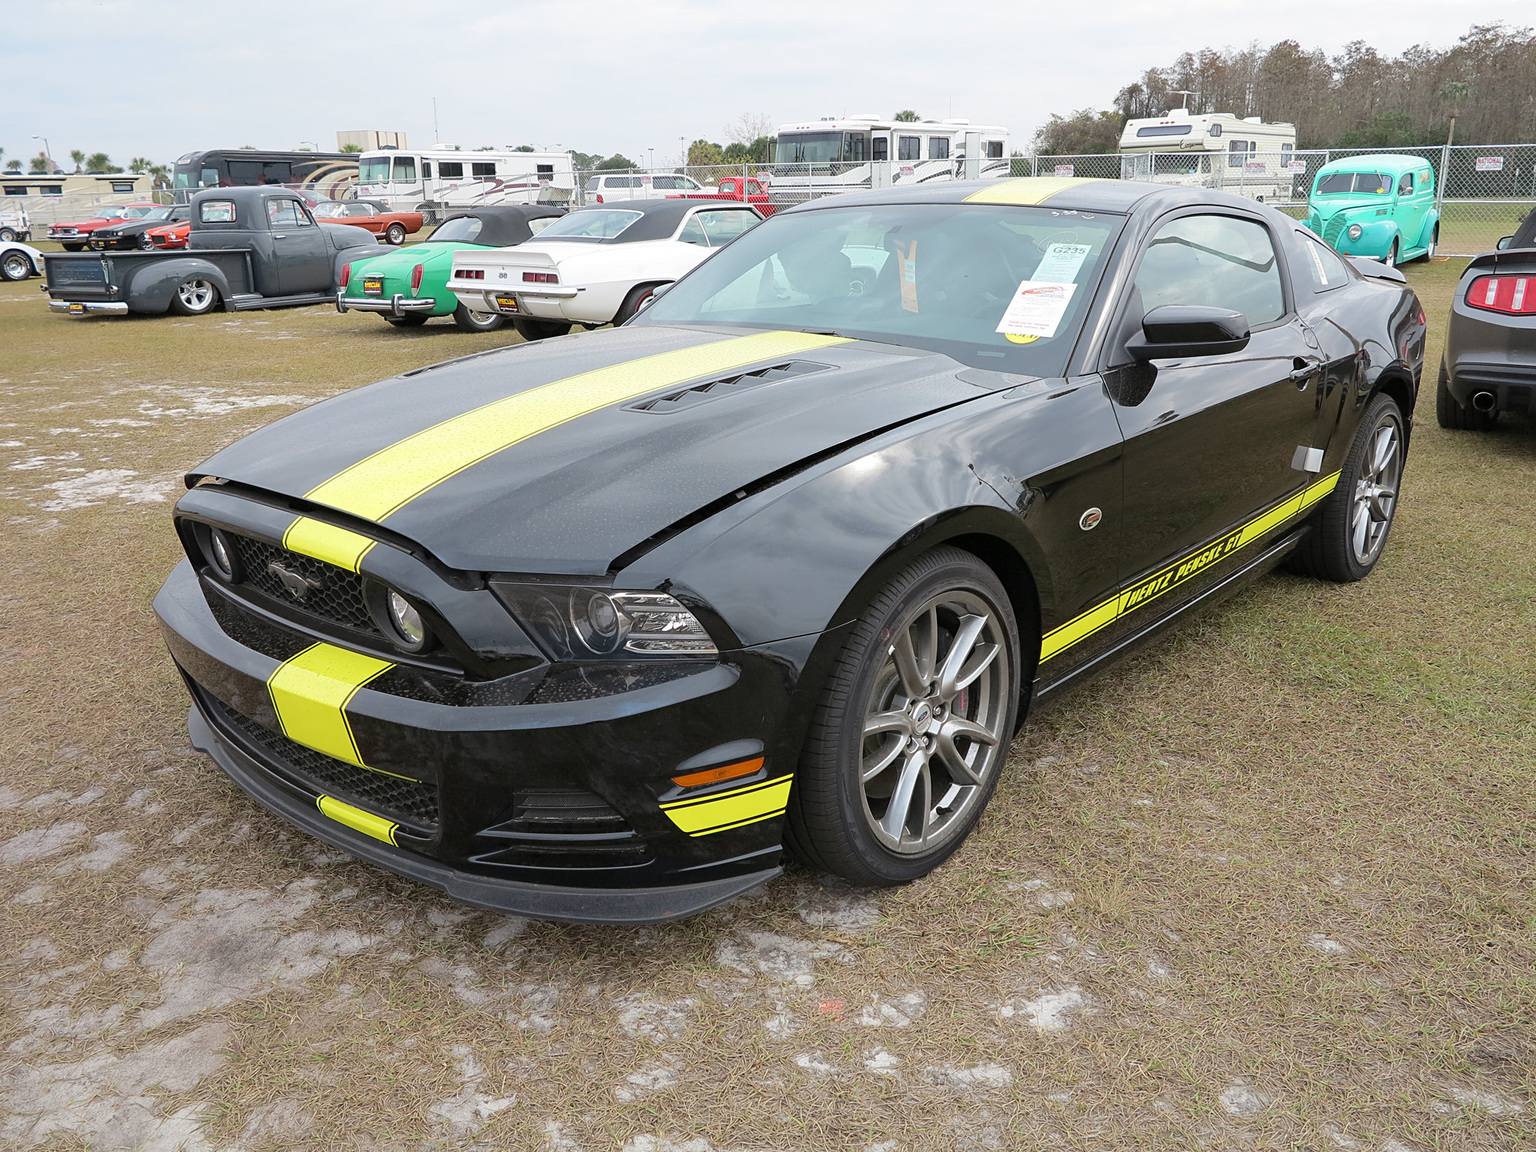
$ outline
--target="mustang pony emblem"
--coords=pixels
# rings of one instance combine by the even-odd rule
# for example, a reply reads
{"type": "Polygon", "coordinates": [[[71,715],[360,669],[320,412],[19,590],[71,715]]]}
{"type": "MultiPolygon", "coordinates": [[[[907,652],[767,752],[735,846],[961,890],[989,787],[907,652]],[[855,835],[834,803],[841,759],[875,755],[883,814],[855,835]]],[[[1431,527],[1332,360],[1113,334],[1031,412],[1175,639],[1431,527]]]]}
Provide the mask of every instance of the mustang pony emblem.
{"type": "Polygon", "coordinates": [[[305,600],[310,592],[325,587],[324,582],[318,578],[310,577],[286,567],[277,561],[270,561],[267,566],[267,571],[279,579],[287,593],[296,600],[305,600]]]}

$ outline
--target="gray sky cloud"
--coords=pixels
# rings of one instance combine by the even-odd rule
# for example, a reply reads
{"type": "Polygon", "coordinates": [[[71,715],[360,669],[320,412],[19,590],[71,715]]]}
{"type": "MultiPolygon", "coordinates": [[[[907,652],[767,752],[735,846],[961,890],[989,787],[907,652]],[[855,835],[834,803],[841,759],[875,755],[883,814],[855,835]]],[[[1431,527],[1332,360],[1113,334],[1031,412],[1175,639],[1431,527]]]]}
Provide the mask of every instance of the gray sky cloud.
{"type": "Polygon", "coordinates": [[[466,146],[531,144],[643,157],[653,147],[657,163],[677,161],[680,138],[723,140],[726,125],[742,113],[767,113],[776,123],[863,111],[887,116],[900,108],[1007,125],[1020,147],[1049,113],[1109,104],[1118,88],[1147,67],[1169,63],[1180,50],[1291,39],[1332,52],[1358,38],[1393,56],[1415,43],[1448,46],[1473,23],[1529,24],[1536,12],[1529,0],[1299,0],[1273,5],[1234,5],[1228,0],[1187,0],[1159,5],[1103,0],[1091,5],[909,0],[780,1],[759,5],[681,0],[585,0],[572,4],[337,0],[287,5],[131,0],[6,0],[8,33],[0,51],[0,74],[8,77],[0,137],[7,158],[34,154],[33,134],[47,136],[57,160],[74,148],[108,151],[119,164],[136,154],[164,162],[190,150],[243,144],[289,149],[306,140],[332,150],[338,129],[404,129],[415,147],[432,145],[434,95],[441,141],[466,146]]]}

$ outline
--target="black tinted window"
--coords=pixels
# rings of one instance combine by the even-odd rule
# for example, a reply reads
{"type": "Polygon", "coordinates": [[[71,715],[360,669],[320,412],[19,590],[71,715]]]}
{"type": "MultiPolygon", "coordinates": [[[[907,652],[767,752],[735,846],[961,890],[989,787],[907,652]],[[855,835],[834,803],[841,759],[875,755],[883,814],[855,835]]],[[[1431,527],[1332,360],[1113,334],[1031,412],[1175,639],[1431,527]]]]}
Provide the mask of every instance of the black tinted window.
{"type": "Polygon", "coordinates": [[[1240,310],[1254,326],[1276,321],[1286,313],[1279,266],[1268,230],[1256,222],[1218,215],[1196,215],[1177,218],[1160,227],[1145,251],[1135,282],[1145,311],[1163,305],[1204,305],[1240,310]]]}

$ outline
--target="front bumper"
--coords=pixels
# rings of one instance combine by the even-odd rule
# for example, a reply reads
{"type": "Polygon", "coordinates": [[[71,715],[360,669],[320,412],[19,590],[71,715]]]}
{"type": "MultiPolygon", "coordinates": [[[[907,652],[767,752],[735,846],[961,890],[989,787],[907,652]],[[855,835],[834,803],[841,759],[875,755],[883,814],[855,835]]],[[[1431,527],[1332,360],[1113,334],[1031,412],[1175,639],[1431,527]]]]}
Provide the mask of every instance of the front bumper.
{"type": "Polygon", "coordinates": [[[127,302],[84,301],[70,301],[53,299],[49,301],[48,306],[53,311],[78,315],[83,314],[107,314],[120,315],[127,314],[130,310],[127,302]]]}
{"type": "Polygon", "coordinates": [[[418,690],[396,695],[383,679],[359,689],[343,708],[372,769],[349,766],[296,744],[276,730],[269,683],[282,662],[233,638],[211,606],[200,576],[183,560],[154,601],[166,642],[194,697],[190,722],[194,743],[256,800],[303,829],[368,861],[438,887],[457,900],[508,913],[575,922],[645,923],[693,915],[778,876],[782,815],[708,833],[688,832],[664,808],[669,777],[700,754],[764,730],[776,679],[767,666],[719,664],[680,679],[601,698],[560,702],[465,706],[437,703],[418,690]],[[527,817],[541,795],[576,796],[611,815],[607,831],[598,834],[527,831],[527,817]],[[390,791],[415,797],[398,802],[390,791]]]}
{"type": "Polygon", "coordinates": [[[436,298],[409,299],[399,292],[388,298],[358,298],[346,296],[344,290],[338,290],[336,297],[336,309],[340,313],[356,310],[389,314],[397,317],[416,312],[429,312],[437,306],[436,298]]]}

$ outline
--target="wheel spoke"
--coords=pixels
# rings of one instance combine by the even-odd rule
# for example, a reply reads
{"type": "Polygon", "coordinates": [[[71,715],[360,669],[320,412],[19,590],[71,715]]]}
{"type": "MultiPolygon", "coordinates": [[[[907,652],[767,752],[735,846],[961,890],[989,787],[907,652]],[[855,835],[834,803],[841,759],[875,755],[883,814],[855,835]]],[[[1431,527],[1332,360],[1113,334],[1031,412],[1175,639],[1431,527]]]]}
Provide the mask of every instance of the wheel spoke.
{"type": "Polygon", "coordinates": [[[863,728],[864,737],[890,732],[897,732],[908,738],[917,734],[911,716],[904,710],[879,713],[866,717],[863,728]]]}
{"type": "Polygon", "coordinates": [[[906,740],[897,739],[888,741],[886,746],[874,757],[866,757],[861,767],[861,783],[866,784],[885,772],[903,752],[906,747],[906,740]]]}
{"type": "Polygon", "coordinates": [[[1393,429],[1389,426],[1383,428],[1378,432],[1372,458],[1371,476],[1373,480],[1379,481],[1395,452],[1395,434],[1393,429]]]}
{"type": "Polygon", "coordinates": [[[927,695],[927,680],[920,668],[918,658],[912,643],[911,630],[907,628],[896,640],[891,650],[903,691],[909,700],[922,700],[927,695]]]}
{"type": "Polygon", "coordinates": [[[879,826],[888,838],[899,843],[909,815],[912,803],[926,770],[927,755],[926,750],[918,749],[907,758],[889,801],[885,815],[879,822],[879,826]]]}
{"type": "Polygon", "coordinates": [[[1357,504],[1353,520],[1353,541],[1357,558],[1364,560],[1368,555],[1368,548],[1367,544],[1369,527],[1371,523],[1367,504],[1357,504]]]}
{"type": "Polygon", "coordinates": [[[991,745],[996,744],[996,738],[984,728],[969,721],[962,721],[955,718],[945,724],[935,735],[935,748],[942,763],[953,780],[960,784],[979,785],[983,782],[981,777],[955,743],[956,736],[967,736],[982,744],[991,745]]]}
{"type": "Polygon", "coordinates": [[[948,700],[965,686],[960,681],[980,637],[989,622],[985,615],[967,615],[960,620],[958,628],[942,665],[938,672],[936,694],[943,700],[948,700]]]}

